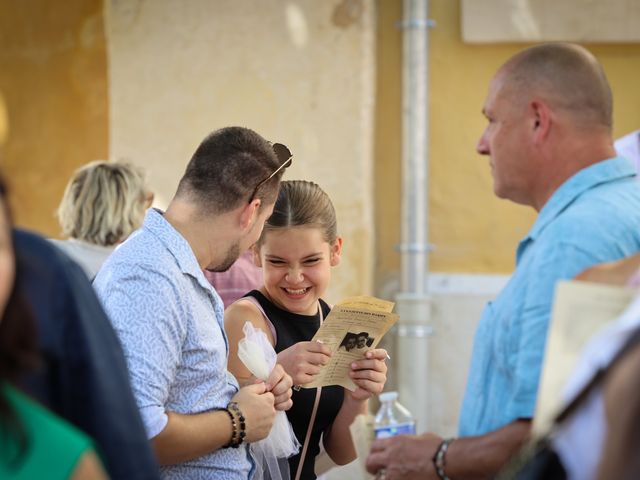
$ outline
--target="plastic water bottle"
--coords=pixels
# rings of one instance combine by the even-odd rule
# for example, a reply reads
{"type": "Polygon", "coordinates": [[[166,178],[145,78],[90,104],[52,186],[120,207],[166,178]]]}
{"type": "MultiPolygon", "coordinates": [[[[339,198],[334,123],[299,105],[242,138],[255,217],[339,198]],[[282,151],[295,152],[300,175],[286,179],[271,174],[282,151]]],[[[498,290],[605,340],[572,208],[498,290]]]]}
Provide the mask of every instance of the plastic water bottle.
{"type": "Polygon", "coordinates": [[[375,417],[375,423],[374,430],[376,439],[392,437],[392,436],[408,434],[415,434],[415,421],[410,412],[397,401],[398,393],[395,391],[380,393],[379,398],[381,405],[375,417]]]}

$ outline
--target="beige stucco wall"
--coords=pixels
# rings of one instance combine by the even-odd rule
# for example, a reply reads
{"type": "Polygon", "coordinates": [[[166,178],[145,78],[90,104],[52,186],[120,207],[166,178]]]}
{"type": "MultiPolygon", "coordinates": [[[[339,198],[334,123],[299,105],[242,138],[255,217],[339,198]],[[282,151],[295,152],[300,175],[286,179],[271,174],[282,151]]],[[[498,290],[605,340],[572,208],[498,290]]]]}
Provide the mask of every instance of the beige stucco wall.
{"type": "Polygon", "coordinates": [[[339,229],[345,239],[345,252],[329,294],[331,301],[345,295],[370,292],[372,279],[373,235],[372,226],[372,146],[375,28],[374,2],[362,0],[298,1],[266,0],[255,2],[193,0],[189,2],[159,1],[107,1],[110,102],[110,147],[112,156],[128,158],[146,168],[161,207],[167,204],[194,149],[209,131],[224,126],[237,124],[253,128],[267,138],[288,144],[296,158],[284,177],[309,179],[318,182],[333,199],[338,215],[339,229]]]}
{"type": "MultiPolygon", "coordinates": [[[[17,223],[53,236],[59,232],[53,214],[69,175],[76,167],[92,159],[113,156],[127,156],[147,167],[161,205],[170,199],[179,174],[196,144],[213,128],[233,123],[249,125],[271,138],[289,143],[297,156],[289,178],[304,177],[318,181],[335,200],[346,241],[345,263],[336,272],[336,282],[342,282],[348,293],[367,291],[375,275],[377,291],[399,272],[399,257],[394,247],[399,242],[401,33],[395,24],[402,16],[401,0],[363,0],[235,2],[231,0],[176,2],[107,2],[103,12],[112,19],[109,34],[110,72],[107,77],[102,1],[70,1],[61,6],[40,0],[26,4],[0,0],[3,41],[0,45],[0,96],[6,107],[2,167],[12,182],[17,223]]],[[[461,41],[459,0],[431,0],[430,16],[437,24],[430,32],[430,241],[437,247],[430,260],[431,269],[440,272],[508,273],[513,267],[513,248],[534,219],[534,212],[494,198],[487,163],[473,151],[484,124],[480,111],[488,82],[496,67],[525,44],[469,45],[461,41]]],[[[604,64],[615,94],[615,137],[640,127],[640,89],[635,88],[640,72],[640,45],[634,44],[589,45],[604,64]]]]}
{"type": "MultiPolygon", "coordinates": [[[[0,24],[4,41],[0,43],[0,97],[5,106],[2,168],[12,182],[17,223],[55,236],[59,231],[52,213],[74,168],[92,159],[107,157],[109,143],[114,156],[127,156],[148,167],[161,204],[166,203],[193,148],[210,129],[232,123],[246,124],[272,138],[289,143],[297,156],[289,178],[304,177],[319,181],[335,199],[346,240],[345,264],[335,273],[349,292],[368,291],[372,276],[376,278],[376,291],[398,273],[399,209],[401,32],[395,24],[402,16],[401,0],[268,0],[253,2],[224,0],[179,2],[159,1],[106,2],[104,13],[113,15],[109,32],[110,72],[108,77],[102,0],[72,0],[55,5],[45,0],[22,2],[0,0],[0,24]]],[[[430,16],[437,24],[431,31],[430,60],[430,239],[436,248],[429,265],[437,272],[508,273],[513,267],[513,248],[534,219],[534,212],[494,198],[487,163],[473,151],[484,124],[480,110],[489,79],[499,64],[525,44],[469,45],[461,41],[459,0],[430,0],[430,16]]],[[[615,137],[640,127],[640,44],[589,45],[605,66],[615,94],[615,137]]]]}

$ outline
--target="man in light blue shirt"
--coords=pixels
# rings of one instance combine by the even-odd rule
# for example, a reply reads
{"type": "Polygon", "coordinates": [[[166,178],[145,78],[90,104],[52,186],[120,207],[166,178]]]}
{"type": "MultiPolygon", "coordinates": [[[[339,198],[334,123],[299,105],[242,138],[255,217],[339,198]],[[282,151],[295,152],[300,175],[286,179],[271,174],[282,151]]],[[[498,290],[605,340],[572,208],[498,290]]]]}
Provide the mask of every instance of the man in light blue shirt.
{"type": "Polygon", "coordinates": [[[247,443],[262,439],[269,433],[276,409],[284,410],[291,406],[291,379],[278,364],[267,381],[240,388],[236,380],[226,369],[229,348],[223,328],[223,305],[219,296],[207,281],[202,270],[224,271],[258,239],[265,221],[272,212],[283,170],[292,162],[288,150],[271,145],[256,133],[245,128],[229,127],[212,133],[203,141],[194,154],[166,212],[149,209],[142,227],[115,251],[101,269],[94,284],[123,346],[134,393],[148,436],[152,441],[165,479],[224,479],[243,480],[251,477],[254,466],[247,443]]]}
{"type": "Polygon", "coordinates": [[[508,60],[492,80],[483,112],[489,122],[477,146],[478,153],[488,156],[494,182],[494,193],[499,197],[532,207],[540,213],[531,230],[517,248],[516,270],[498,298],[486,306],[478,326],[459,426],[460,438],[445,440],[433,433],[374,442],[367,466],[372,473],[385,469],[387,478],[400,479],[412,475],[424,479],[492,478],[527,439],[534,411],[554,290],[558,280],[572,278],[590,265],[622,258],[640,250],[640,187],[635,180],[634,168],[626,159],[615,156],[611,134],[612,118],[611,91],[601,66],[587,50],[576,45],[555,43],[528,48],[508,60]]]}
{"type": "Polygon", "coordinates": [[[484,434],[504,426],[516,419],[533,417],[549,319],[556,282],[560,279],[569,279],[595,263],[624,257],[640,250],[640,196],[636,187],[634,169],[625,158],[615,157],[583,169],[568,180],[557,190],[541,210],[537,220],[527,236],[521,241],[516,254],[516,270],[498,297],[486,306],[477,329],[471,368],[460,420],[460,436],[484,434]]]}

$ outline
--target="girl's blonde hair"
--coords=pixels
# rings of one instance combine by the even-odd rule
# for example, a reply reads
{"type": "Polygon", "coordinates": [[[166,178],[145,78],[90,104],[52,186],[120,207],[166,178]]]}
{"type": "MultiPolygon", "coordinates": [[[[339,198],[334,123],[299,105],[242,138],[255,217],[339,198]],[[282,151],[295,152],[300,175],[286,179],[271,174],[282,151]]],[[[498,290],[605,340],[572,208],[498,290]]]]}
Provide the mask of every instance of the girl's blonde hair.
{"type": "Polygon", "coordinates": [[[267,232],[284,228],[299,227],[311,227],[318,228],[322,231],[323,239],[331,245],[337,240],[337,223],[335,209],[328,195],[315,183],[302,180],[288,180],[282,182],[272,214],[266,222],[258,244],[260,247],[267,232]]]}
{"type": "Polygon", "coordinates": [[[78,169],[69,181],[56,214],[64,236],[103,246],[110,246],[121,242],[142,224],[148,195],[142,171],[130,164],[102,161],[93,161],[78,169]]]}

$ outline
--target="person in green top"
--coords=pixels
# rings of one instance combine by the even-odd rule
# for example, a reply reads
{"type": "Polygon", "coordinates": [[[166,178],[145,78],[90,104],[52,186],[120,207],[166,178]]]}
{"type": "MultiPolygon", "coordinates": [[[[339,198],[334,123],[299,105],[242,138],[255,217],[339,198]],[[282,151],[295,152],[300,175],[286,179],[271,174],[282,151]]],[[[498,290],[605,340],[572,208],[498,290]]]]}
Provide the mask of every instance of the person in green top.
{"type": "Polygon", "coordinates": [[[11,237],[11,224],[5,183],[0,177],[0,478],[8,480],[57,479],[92,479],[101,480],[107,477],[94,450],[91,439],[23,394],[14,386],[19,375],[30,368],[37,366],[36,333],[27,303],[23,300],[15,279],[20,275],[20,267],[16,263],[11,237]]]}

